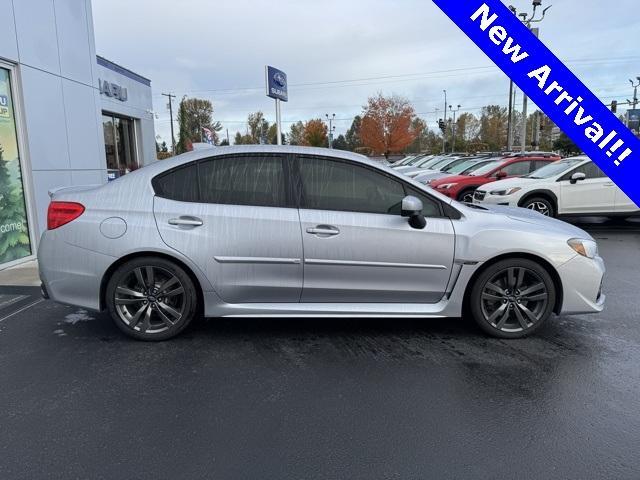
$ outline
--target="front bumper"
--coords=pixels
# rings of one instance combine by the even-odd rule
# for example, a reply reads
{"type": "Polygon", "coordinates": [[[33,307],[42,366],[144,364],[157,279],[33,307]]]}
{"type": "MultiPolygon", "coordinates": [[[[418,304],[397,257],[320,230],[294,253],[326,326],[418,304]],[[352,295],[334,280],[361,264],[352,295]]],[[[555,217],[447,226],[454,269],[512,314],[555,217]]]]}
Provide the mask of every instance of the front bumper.
{"type": "Polygon", "coordinates": [[[476,190],[473,203],[481,205],[486,204],[518,207],[517,199],[513,198],[510,196],[504,196],[492,195],[488,192],[485,192],[476,190]]]}
{"type": "Polygon", "coordinates": [[[561,314],[571,314],[600,313],[604,308],[606,297],[603,292],[603,281],[606,270],[603,259],[599,257],[591,259],[578,255],[557,269],[563,285],[563,298],[561,314]]]}

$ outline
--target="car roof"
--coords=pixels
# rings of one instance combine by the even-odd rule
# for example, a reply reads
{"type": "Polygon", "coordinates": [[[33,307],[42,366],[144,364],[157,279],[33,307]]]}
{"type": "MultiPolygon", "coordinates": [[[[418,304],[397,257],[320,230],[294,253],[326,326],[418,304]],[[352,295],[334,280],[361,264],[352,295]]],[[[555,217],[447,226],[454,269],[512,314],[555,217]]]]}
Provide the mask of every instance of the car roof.
{"type": "Polygon", "coordinates": [[[316,147],[265,145],[235,145],[233,146],[226,146],[206,148],[189,152],[163,160],[154,162],[136,171],[137,172],[144,172],[150,175],[155,175],[169,169],[177,167],[194,161],[223,155],[256,154],[311,155],[342,159],[347,159],[355,162],[384,168],[383,164],[372,160],[362,155],[347,151],[316,147]]]}

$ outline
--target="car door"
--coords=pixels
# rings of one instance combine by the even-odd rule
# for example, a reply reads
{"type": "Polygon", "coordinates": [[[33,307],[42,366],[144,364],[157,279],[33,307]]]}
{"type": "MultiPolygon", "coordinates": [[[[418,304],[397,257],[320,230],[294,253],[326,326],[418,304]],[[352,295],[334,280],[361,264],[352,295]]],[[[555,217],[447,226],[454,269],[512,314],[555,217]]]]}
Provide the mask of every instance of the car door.
{"type": "Polygon", "coordinates": [[[302,302],[407,303],[436,303],[443,297],[451,272],[454,254],[454,232],[451,220],[442,216],[439,203],[426,194],[422,194],[427,225],[424,230],[413,229],[401,214],[401,201],[410,192],[404,182],[374,168],[353,162],[319,157],[299,156],[297,166],[299,174],[300,208],[304,253],[304,280],[302,302]]]}
{"type": "Polygon", "coordinates": [[[604,173],[597,165],[592,162],[588,162],[573,169],[559,179],[560,187],[559,210],[559,214],[579,214],[602,213],[613,213],[615,210],[615,185],[604,173]],[[574,174],[579,172],[585,174],[586,178],[582,180],[572,183],[571,178],[574,174]]]}
{"type": "Polygon", "coordinates": [[[288,160],[280,156],[264,154],[250,155],[218,156],[185,166],[158,177],[153,181],[155,190],[154,211],[159,231],[165,243],[188,257],[203,269],[222,300],[228,303],[277,302],[299,302],[302,286],[302,240],[298,213],[288,186],[288,160]]]}
{"type": "Polygon", "coordinates": [[[636,205],[618,186],[614,186],[615,192],[615,213],[637,213],[640,209],[636,205]]]}
{"type": "Polygon", "coordinates": [[[507,178],[518,177],[529,174],[532,168],[532,162],[529,160],[519,160],[508,164],[499,170],[494,176],[497,178],[505,179],[507,178]]]}

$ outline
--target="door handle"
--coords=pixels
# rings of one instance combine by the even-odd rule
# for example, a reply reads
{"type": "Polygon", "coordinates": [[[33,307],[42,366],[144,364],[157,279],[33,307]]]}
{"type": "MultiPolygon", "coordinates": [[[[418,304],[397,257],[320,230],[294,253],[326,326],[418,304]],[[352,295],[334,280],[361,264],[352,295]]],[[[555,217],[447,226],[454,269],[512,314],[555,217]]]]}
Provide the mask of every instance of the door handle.
{"type": "Polygon", "coordinates": [[[203,221],[199,218],[190,216],[179,216],[181,217],[169,219],[168,222],[170,225],[177,226],[198,227],[203,225],[203,221]]]}
{"type": "Polygon", "coordinates": [[[326,236],[326,237],[339,235],[340,231],[337,227],[326,225],[317,225],[319,226],[307,228],[306,231],[307,233],[316,235],[321,236],[326,236]]]}
{"type": "Polygon", "coordinates": [[[607,182],[609,183],[605,183],[604,186],[607,187],[613,187],[614,185],[614,183],[612,182],[607,182]]]}

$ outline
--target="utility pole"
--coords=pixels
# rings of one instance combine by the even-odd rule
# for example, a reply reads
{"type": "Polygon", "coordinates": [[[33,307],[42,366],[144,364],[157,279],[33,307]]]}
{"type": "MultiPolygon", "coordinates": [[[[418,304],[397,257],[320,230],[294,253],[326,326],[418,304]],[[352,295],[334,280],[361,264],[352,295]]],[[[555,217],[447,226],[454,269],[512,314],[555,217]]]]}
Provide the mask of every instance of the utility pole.
{"type": "Polygon", "coordinates": [[[171,134],[172,148],[172,152],[175,156],[176,145],[174,131],[173,115],[172,102],[173,98],[176,98],[176,96],[169,93],[169,94],[162,93],[162,96],[166,96],[169,100],[168,107],[170,114],[170,122],[171,134]]]}
{"type": "Polygon", "coordinates": [[[230,145],[229,132],[228,127],[226,130],[227,145],[230,145]]]}
{"type": "Polygon", "coordinates": [[[510,80],[509,96],[508,119],[508,123],[507,128],[508,126],[507,139],[507,151],[511,152],[513,145],[513,134],[512,130],[513,116],[513,110],[514,106],[513,104],[514,94],[513,89],[514,91],[514,84],[513,80],[510,80]]]}
{"type": "MultiPolygon", "coordinates": [[[[537,8],[542,6],[542,0],[532,0],[533,10],[531,15],[524,13],[518,14],[516,8],[512,5],[508,7],[514,15],[521,17],[521,21],[527,28],[531,30],[536,37],[539,37],[539,28],[532,28],[532,24],[542,22],[546,16],[546,12],[552,7],[550,6],[543,10],[540,18],[536,18],[537,8]]],[[[521,150],[523,154],[526,150],[527,122],[527,117],[528,97],[524,93],[523,100],[523,120],[521,136],[521,150]]]]}
{"type": "Polygon", "coordinates": [[[455,153],[456,133],[456,115],[459,111],[461,107],[461,105],[457,105],[457,109],[453,110],[452,105],[449,105],[449,108],[453,114],[452,133],[452,144],[451,153],[455,153]]]}
{"type": "Polygon", "coordinates": [[[633,106],[634,111],[635,110],[639,102],[638,97],[638,87],[640,87],[640,75],[638,78],[637,76],[638,83],[636,84],[633,80],[629,80],[631,84],[634,89],[634,94],[633,101],[628,102],[633,106]]]}
{"type": "Polygon", "coordinates": [[[443,146],[442,153],[445,154],[446,152],[446,135],[447,115],[447,91],[443,89],[444,95],[444,123],[445,127],[443,131],[443,146]]]}
{"type": "Polygon", "coordinates": [[[333,148],[333,131],[334,133],[336,127],[333,124],[336,116],[334,112],[331,117],[327,114],[325,114],[326,119],[329,124],[328,141],[328,148],[331,149],[333,148]]]}

